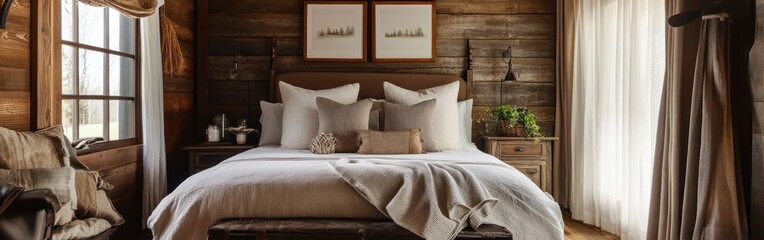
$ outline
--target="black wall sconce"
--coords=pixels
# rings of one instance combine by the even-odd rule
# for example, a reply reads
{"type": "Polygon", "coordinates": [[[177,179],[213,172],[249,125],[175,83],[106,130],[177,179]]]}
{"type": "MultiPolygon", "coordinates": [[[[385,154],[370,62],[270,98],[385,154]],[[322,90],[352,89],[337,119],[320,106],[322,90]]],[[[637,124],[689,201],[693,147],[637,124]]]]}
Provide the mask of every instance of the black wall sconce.
{"type": "Polygon", "coordinates": [[[9,13],[11,5],[12,5],[13,1],[14,0],[5,0],[3,3],[2,7],[0,10],[0,29],[5,29],[6,27],[7,17],[9,13]]]}

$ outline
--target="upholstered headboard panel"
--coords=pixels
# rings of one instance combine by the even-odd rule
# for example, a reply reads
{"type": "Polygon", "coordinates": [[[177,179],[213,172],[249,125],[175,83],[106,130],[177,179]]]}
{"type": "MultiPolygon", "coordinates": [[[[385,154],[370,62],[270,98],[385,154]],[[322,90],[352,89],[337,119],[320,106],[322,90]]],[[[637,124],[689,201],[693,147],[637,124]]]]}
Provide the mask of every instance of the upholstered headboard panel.
{"type": "Polygon", "coordinates": [[[468,82],[456,75],[426,74],[388,73],[338,72],[293,72],[291,73],[283,73],[276,75],[275,80],[272,84],[272,91],[273,101],[277,102],[281,102],[280,92],[278,88],[278,83],[282,81],[292,85],[308,89],[316,90],[332,88],[353,83],[360,83],[360,88],[359,98],[363,99],[367,98],[384,99],[383,82],[387,81],[401,87],[414,91],[442,85],[456,81],[460,81],[459,101],[469,99],[468,82]]]}

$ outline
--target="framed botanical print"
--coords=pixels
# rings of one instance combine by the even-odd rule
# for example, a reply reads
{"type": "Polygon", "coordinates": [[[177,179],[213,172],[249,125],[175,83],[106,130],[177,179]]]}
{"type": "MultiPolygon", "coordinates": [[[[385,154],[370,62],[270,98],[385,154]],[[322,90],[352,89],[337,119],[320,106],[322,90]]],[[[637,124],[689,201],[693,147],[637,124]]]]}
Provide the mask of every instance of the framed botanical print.
{"type": "Polygon", "coordinates": [[[388,2],[374,1],[372,5],[372,62],[431,62],[435,61],[435,50],[436,46],[435,27],[435,10],[433,2],[400,2],[392,1],[388,2]]]}
{"type": "Polygon", "coordinates": [[[304,56],[304,61],[325,61],[348,62],[366,62],[367,56],[366,32],[367,20],[367,2],[339,1],[305,1],[304,6],[304,40],[303,44],[304,56]]]}

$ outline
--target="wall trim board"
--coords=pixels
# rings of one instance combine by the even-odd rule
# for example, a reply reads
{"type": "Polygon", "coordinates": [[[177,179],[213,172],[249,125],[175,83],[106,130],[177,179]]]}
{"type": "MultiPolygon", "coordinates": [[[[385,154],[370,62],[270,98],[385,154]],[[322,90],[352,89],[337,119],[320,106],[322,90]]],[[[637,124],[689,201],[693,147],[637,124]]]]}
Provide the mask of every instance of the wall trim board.
{"type": "Polygon", "coordinates": [[[52,126],[61,123],[61,108],[60,104],[61,92],[61,64],[60,60],[61,55],[60,44],[60,30],[59,26],[61,16],[59,11],[60,7],[60,1],[54,0],[36,0],[31,2],[32,9],[31,26],[31,50],[30,65],[31,69],[30,73],[31,85],[31,105],[32,109],[31,114],[30,129],[35,130],[52,126]]]}

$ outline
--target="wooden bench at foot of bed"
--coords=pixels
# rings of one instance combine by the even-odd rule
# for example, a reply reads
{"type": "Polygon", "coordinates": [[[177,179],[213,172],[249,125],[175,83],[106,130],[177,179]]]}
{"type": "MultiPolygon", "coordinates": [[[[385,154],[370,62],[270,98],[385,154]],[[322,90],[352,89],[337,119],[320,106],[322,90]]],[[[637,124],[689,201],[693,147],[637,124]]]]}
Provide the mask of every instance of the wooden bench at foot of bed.
{"type": "MultiPolygon", "coordinates": [[[[219,222],[208,229],[208,240],[229,240],[240,239],[263,240],[320,240],[324,239],[339,240],[361,239],[366,240],[389,239],[421,239],[421,238],[390,221],[376,220],[341,219],[228,219],[219,222]]],[[[506,229],[500,226],[484,224],[476,230],[468,228],[460,232],[456,238],[458,240],[492,239],[499,240],[512,240],[512,234],[506,229]]]]}

